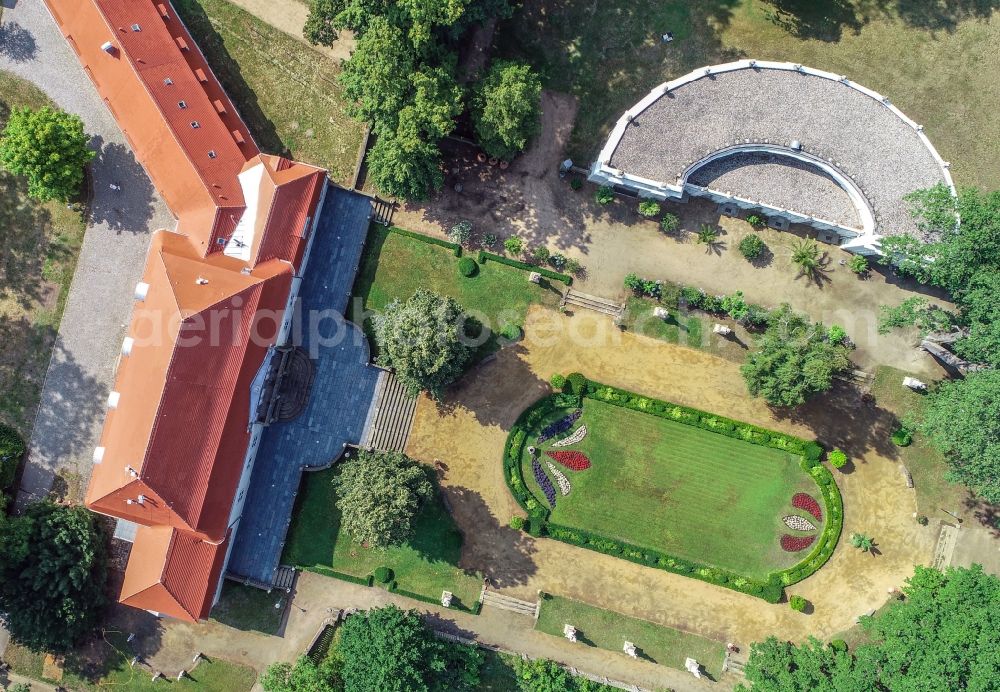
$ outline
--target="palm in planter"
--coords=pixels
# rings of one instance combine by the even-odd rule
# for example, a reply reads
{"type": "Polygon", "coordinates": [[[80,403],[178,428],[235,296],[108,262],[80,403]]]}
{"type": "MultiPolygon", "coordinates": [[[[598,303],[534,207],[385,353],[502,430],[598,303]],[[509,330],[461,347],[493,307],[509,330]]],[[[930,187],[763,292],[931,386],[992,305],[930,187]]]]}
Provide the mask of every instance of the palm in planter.
{"type": "Polygon", "coordinates": [[[874,547],[874,539],[862,533],[853,533],[850,538],[850,541],[853,546],[863,552],[871,552],[874,547]]]}

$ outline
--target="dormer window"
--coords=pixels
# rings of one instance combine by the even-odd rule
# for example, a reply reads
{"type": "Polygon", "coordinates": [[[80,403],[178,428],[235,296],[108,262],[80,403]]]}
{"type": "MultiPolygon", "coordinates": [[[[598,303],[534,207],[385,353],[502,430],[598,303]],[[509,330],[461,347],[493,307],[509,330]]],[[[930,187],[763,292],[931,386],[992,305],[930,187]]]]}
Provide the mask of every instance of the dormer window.
{"type": "Polygon", "coordinates": [[[173,85],[173,81],[170,77],[166,77],[163,81],[164,85],[168,86],[173,85]]]}
{"type": "Polygon", "coordinates": [[[178,107],[181,109],[186,109],[187,105],[185,101],[183,100],[182,100],[178,102],[178,107]]]}
{"type": "Polygon", "coordinates": [[[136,23],[131,26],[132,31],[135,32],[139,32],[141,31],[141,27],[140,25],[136,23]]]}
{"type": "Polygon", "coordinates": [[[217,153],[213,150],[209,150],[208,153],[208,158],[213,159],[217,158],[217,153]]]}
{"type": "Polygon", "coordinates": [[[196,129],[200,128],[200,123],[197,121],[191,121],[190,125],[192,129],[196,129]]]}

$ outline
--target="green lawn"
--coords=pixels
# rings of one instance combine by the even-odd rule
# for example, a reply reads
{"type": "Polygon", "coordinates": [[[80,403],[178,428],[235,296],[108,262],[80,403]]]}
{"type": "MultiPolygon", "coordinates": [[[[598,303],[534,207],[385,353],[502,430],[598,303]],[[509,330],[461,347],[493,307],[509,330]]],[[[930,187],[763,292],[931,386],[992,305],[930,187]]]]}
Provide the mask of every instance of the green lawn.
{"type": "Polygon", "coordinates": [[[399,589],[437,600],[444,590],[452,591],[457,601],[466,608],[472,608],[477,601],[481,585],[481,577],[465,573],[458,565],[463,538],[439,498],[428,504],[415,523],[415,537],[406,544],[385,549],[368,548],[352,540],[340,527],[340,518],[335,506],[335,493],[332,483],[336,468],[305,474],[281,562],[331,576],[331,571],[362,578],[370,574],[379,566],[388,566],[393,570],[399,589]]]}
{"type": "MultiPolygon", "coordinates": [[[[123,632],[108,632],[105,639],[88,647],[85,652],[71,653],[65,657],[63,679],[58,683],[67,689],[98,692],[113,689],[141,692],[161,690],[165,687],[177,691],[196,690],[200,692],[249,692],[256,680],[256,672],[251,668],[218,659],[202,660],[189,672],[189,676],[179,681],[171,678],[153,683],[148,668],[143,666],[132,668],[129,663],[134,655],[123,632]]],[[[45,680],[42,675],[44,654],[34,653],[12,643],[3,657],[15,672],[37,680],[45,680]]]]}
{"type": "Polygon", "coordinates": [[[578,641],[584,644],[622,653],[625,640],[636,645],[639,657],[658,664],[683,670],[686,657],[695,658],[714,679],[719,678],[725,653],[724,644],[703,637],[599,608],[575,600],[549,595],[543,601],[536,629],[551,635],[563,637],[564,624],[572,624],[577,630],[578,641]]]}
{"type": "MultiPolygon", "coordinates": [[[[545,280],[539,286],[530,282],[526,271],[495,262],[479,265],[478,273],[470,278],[463,277],[458,270],[458,259],[451,250],[391,231],[378,224],[373,224],[368,236],[365,253],[354,288],[354,295],[360,298],[360,305],[366,311],[379,311],[395,299],[406,300],[420,287],[455,299],[485,325],[497,332],[506,323],[522,326],[529,306],[538,303],[554,307],[558,305],[561,295],[559,289],[545,280]]],[[[351,318],[358,322],[357,305],[351,318]]]]}
{"type": "MultiPolygon", "coordinates": [[[[28,197],[26,181],[0,169],[0,346],[0,421],[16,427],[26,439],[30,435],[46,370],[83,239],[85,227],[81,213],[57,202],[40,203],[28,197]]],[[[11,109],[18,107],[38,108],[52,103],[34,85],[0,70],[0,131],[4,127],[11,109]]]]}
{"type": "Polygon", "coordinates": [[[498,32],[493,46],[501,55],[529,60],[542,72],[545,86],[577,96],[579,110],[567,154],[582,165],[590,164],[617,119],[657,85],[701,66],[745,57],[796,62],[842,74],[885,94],[908,115],[923,125],[944,159],[952,162],[957,182],[992,189],[1000,186],[1000,110],[992,106],[1000,101],[1000,51],[1000,15],[994,2],[942,2],[938,0],[890,0],[878,3],[862,0],[780,2],[799,14],[778,15],[767,0],[607,0],[601,3],[558,0],[525,0],[524,5],[498,32]],[[664,31],[672,31],[676,40],[666,45],[658,39],[664,31]]]}
{"type": "MultiPolygon", "coordinates": [[[[950,519],[940,511],[942,507],[960,515],[965,513],[965,500],[970,494],[966,487],[946,480],[947,464],[940,452],[923,436],[914,433],[912,443],[906,448],[897,448],[901,461],[911,473],[917,498],[918,513],[935,518],[950,519]]],[[[909,374],[887,366],[880,366],[876,371],[872,392],[879,406],[891,412],[902,421],[908,416],[919,416],[925,404],[925,395],[916,393],[900,383],[909,374]]]]}
{"type": "Polygon", "coordinates": [[[337,80],[341,68],[334,61],[225,0],[177,0],[174,4],[261,148],[266,152],[290,155],[296,159],[327,168],[332,179],[343,184],[350,184],[362,136],[362,125],[345,114],[341,88],[337,80]]]}
{"type": "Polygon", "coordinates": [[[676,344],[697,348],[703,348],[707,346],[704,334],[707,327],[710,331],[710,319],[673,308],[668,308],[669,316],[666,320],[655,316],[654,309],[662,306],[650,299],[634,297],[628,297],[623,322],[627,330],[676,344]]]}
{"type": "MultiPolygon", "coordinates": [[[[569,477],[572,489],[568,496],[559,495],[549,519],[554,524],[591,531],[621,541],[762,580],[772,571],[793,566],[805,555],[782,551],[778,542],[782,533],[796,533],[786,528],[781,517],[792,512],[791,499],[796,492],[806,492],[819,499],[819,492],[812,478],[802,471],[795,455],[670,420],[585,398],[580,422],[589,430],[582,442],[561,448],[585,453],[593,465],[584,471],[574,471],[555,465],[569,477]]],[[[523,453],[522,472],[530,490],[544,504],[544,496],[534,479],[529,454],[523,453]]],[[[565,415],[568,409],[560,409],[548,415],[538,428],[565,415]]],[[[551,439],[541,446],[543,468],[551,445],[551,439]]],[[[532,445],[537,431],[527,438],[532,445]]]]}
{"type": "Polygon", "coordinates": [[[273,635],[277,633],[280,626],[283,609],[275,609],[274,604],[283,598],[284,592],[276,592],[269,593],[261,589],[226,580],[223,584],[222,592],[219,600],[212,609],[210,619],[240,630],[251,630],[273,635]]]}

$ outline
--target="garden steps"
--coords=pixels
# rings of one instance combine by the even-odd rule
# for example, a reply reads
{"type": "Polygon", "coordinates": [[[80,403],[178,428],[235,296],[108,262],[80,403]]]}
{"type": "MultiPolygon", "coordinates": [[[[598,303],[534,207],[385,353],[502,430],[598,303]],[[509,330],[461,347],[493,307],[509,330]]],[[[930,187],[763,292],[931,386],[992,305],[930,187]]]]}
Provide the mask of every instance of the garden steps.
{"type": "Polygon", "coordinates": [[[274,588],[281,589],[287,592],[290,592],[296,577],[296,572],[295,568],[287,565],[282,565],[277,569],[273,583],[274,588]]]}
{"type": "Polygon", "coordinates": [[[530,616],[535,617],[538,604],[507,596],[495,591],[485,590],[482,595],[482,602],[484,606],[491,606],[496,608],[530,616]]]}
{"type": "Polygon", "coordinates": [[[374,405],[368,429],[363,437],[362,447],[386,451],[404,451],[412,425],[417,399],[408,395],[401,383],[392,372],[384,371],[380,375],[375,394],[374,405]]]}
{"type": "Polygon", "coordinates": [[[617,318],[623,314],[625,309],[625,304],[616,302],[608,299],[583,293],[569,288],[563,298],[562,305],[570,305],[591,310],[617,318]]]}

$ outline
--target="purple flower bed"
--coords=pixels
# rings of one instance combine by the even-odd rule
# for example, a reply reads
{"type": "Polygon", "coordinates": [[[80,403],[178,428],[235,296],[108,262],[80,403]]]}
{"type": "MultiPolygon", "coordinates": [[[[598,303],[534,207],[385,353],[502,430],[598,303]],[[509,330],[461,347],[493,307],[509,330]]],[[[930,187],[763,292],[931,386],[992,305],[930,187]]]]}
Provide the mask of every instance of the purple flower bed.
{"type": "Polygon", "coordinates": [[[554,422],[542,430],[536,441],[539,445],[557,435],[568,430],[579,419],[582,414],[582,409],[576,409],[574,412],[554,422]]]}
{"type": "Polygon", "coordinates": [[[532,458],[532,468],[535,479],[543,491],[551,507],[555,508],[556,502],[556,491],[552,483],[539,462],[538,458],[532,458]]]}

